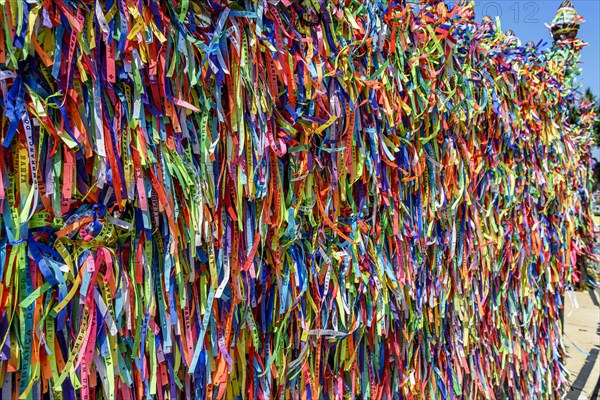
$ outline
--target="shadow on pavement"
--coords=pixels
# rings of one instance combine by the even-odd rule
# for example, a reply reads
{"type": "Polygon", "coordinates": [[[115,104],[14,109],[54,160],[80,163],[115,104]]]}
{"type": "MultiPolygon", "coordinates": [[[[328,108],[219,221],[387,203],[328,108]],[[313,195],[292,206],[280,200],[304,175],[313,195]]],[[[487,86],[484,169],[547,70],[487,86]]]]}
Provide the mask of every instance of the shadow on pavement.
{"type": "MultiPolygon", "coordinates": [[[[599,353],[600,352],[598,348],[593,348],[589,353],[586,359],[585,363],[581,369],[576,379],[572,384],[569,392],[566,399],[571,400],[575,400],[579,399],[579,397],[588,379],[597,379],[597,377],[591,376],[599,353]]],[[[594,398],[592,395],[592,399],[594,398]]]]}
{"type": "MultiPolygon", "coordinates": [[[[578,400],[580,395],[588,380],[589,379],[596,380],[595,388],[591,396],[590,400],[600,399],[600,376],[591,375],[595,372],[594,367],[600,351],[600,347],[597,346],[590,351],[588,356],[576,379],[572,384],[566,399],[571,400],[578,400]]],[[[595,290],[588,290],[593,303],[596,307],[600,307],[600,302],[595,290]]],[[[600,336],[600,326],[598,326],[597,331],[598,336],[600,336]]]]}
{"type": "Polygon", "coordinates": [[[589,293],[594,305],[598,307],[600,307],[600,303],[596,294],[596,290],[589,290],[589,293]]]}

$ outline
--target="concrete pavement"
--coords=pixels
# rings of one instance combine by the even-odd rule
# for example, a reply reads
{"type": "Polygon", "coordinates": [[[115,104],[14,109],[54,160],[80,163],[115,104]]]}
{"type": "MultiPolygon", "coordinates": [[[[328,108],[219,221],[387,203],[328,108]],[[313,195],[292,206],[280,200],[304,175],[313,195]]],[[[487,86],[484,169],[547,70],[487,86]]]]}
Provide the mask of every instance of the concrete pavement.
{"type": "Polygon", "coordinates": [[[569,379],[571,386],[566,399],[571,400],[600,400],[600,290],[581,292],[567,292],[565,298],[564,329],[564,339],[567,353],[566,366],[570,373],[569,379]]]}

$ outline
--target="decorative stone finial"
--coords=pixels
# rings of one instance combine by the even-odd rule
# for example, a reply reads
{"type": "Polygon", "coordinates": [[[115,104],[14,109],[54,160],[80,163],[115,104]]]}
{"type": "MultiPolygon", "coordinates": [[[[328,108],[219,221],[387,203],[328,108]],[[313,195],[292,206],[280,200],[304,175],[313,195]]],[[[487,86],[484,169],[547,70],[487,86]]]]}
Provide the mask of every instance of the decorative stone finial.
{"type": "Polygon", "coordinates": [[[506,31],[505,36],[505,40],[506,44],[510,47],[514,47],[522,45],[520,41],[513,30],[510,29],[506,31]]]}
{"type": "Polygon", "coordinates": [[[578,33],[579,27],[583,20],[578,14],[570,0],[564,0],[560,6],[550,26],[553,37],[555,41],[560,41],[570,39],[575,39],[578,33]]]}
{"type": "Polygon", "coordinates": [[[571,1],[567,0],[564,0],[561,4],[559,8],[574,8],[574,7],[571,1]]]}

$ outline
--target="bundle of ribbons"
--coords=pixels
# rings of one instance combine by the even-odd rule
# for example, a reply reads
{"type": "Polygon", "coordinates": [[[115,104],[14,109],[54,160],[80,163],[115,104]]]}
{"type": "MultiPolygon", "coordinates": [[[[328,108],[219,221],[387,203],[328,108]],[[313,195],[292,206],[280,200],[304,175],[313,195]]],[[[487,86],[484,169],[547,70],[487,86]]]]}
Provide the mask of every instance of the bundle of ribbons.
{"type": "Polygon", "coordinates": [[[571,123],[569,111],[577,100],[575,57],[581,44],[576,38],[552,47],[520,43],[493,22],[475,23],[473,5],[451,6],[434,0],[420,5],[378,0],[27,0],[0,0],[0,224],[0,385],[3,398],[102,399],[528,399],[561,398],[567,381],[560,321],[565,286],[577,278],[576,263],[587,254],[591,225],[589,206],[590,119],[571,123]]]}

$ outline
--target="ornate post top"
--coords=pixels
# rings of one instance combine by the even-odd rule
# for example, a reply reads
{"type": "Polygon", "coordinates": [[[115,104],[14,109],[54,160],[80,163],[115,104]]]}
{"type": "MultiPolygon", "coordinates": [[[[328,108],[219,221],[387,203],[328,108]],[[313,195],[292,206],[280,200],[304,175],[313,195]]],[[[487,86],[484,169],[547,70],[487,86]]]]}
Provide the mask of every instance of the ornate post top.
{"type": "Polygon", "coordinates": [[[571,1],[565,0],[561,4],[550,26],[550,30],[555,41],[561,41],[569,39],[576,39],[580,25],[584,22],[583,18],[576,11],[571,1]]]}

